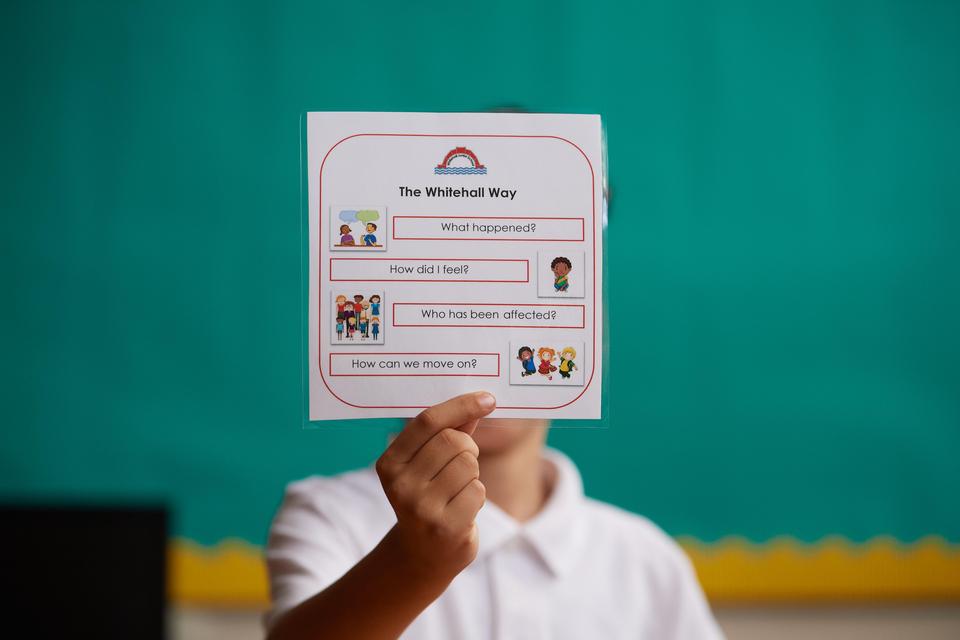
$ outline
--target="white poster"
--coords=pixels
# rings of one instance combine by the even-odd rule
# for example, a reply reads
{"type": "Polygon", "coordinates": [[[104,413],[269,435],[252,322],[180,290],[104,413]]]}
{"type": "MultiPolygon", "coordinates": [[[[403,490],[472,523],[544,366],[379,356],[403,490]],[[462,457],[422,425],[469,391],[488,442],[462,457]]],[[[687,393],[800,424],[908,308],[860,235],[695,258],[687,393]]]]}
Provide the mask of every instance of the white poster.
{"type": "Polygon", "coordinates": [[[308,330],[309,419],[314,420],[413,416],[426,407],[468,391],[487,390],[498,399],[493,417],[600,419],[602,379],[602,182],[600,117],[589,115],[511,114],[311,113],[307,117],[309,199],[308,330]]]}

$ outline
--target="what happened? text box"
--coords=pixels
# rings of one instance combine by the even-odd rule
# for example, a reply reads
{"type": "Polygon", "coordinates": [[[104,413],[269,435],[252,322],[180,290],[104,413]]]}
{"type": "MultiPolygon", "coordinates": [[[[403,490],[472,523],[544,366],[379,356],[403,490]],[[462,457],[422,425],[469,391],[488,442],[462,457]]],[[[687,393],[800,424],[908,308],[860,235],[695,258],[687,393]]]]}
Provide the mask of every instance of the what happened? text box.
{"type": "Polygon", "coordinates": [[[586,317],[586,305],[563,304],[452,303],[395,302],[392,306],[392,324],[396,327],[480,327],[580,329],[585,327],[586,317]]]}
{"type": "Polygon", "coordinates": [[[466,216],[442,216],[396,215],[393,219],[393,240],[408,240],[533,241],[580,242],[585,240],[585,219],[577,217],[537,217],[503,216],[476,217],[466,216]]]}
{"type": "Polygon", "coordinates": [[[530,263],[525,259],[445,258],[441,259],[427,258],[380,258],[366,257],[350,258],[330,257],[330,281],[348,282],[381,281],[459,282],[527,283],[530,279],[530,263]]]}
{"type": "Polygon", "coordinates": [[[333,377],[406,376],[445,376],[496,377],[500,376],[500,353],[485,353],[381,352],[377,353],[361,352],[330,352],[328,374],[333,377]]]}

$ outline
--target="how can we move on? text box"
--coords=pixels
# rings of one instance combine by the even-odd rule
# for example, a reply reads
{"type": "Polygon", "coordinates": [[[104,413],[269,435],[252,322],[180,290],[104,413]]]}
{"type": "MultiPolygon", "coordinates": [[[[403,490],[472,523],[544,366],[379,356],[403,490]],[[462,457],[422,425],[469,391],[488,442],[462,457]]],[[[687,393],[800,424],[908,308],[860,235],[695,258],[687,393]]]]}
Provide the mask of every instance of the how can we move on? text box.
{"type": "Polygon", "coordinates": [[[500,373],[500,353],[453,353],[431,352],[330,352],[328,364],[329,373],[332,377],[365,376],[447,376],[498,377],[500,373]]]}

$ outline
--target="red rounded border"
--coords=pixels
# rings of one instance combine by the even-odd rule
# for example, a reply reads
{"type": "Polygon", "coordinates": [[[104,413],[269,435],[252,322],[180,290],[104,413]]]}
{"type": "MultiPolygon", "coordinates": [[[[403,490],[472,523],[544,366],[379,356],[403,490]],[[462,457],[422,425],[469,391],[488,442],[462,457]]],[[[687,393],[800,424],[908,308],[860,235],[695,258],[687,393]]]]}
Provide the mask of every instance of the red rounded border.
{"type": "MultiPolygon", "coordinates": [[[[596,369],[597,354],[596,335],[596,301],[597,297],[596,286],[597,263],[596,256],[596,178],[594,169],[586,153],[575,143],[560,136],[540,135],[492,134],[428,134],[396,133],[358,133],[342,138],[329,149],[322,160],[318,178],[318,252],[322,250],[323,244],[323,193],[322,177],[324,165],[333,150],[345,141],[359,137],[416,137],[439,138],[508,138],[531,139],[553,139],[565,142],[579,151],[588,165],[591,176],[591,198],[594,288],[593,286],[593,308],[594,312],[592,362],[590,378],[577,396],[564,404],[548,407],[502,406],[498,405],[497,409],[514,410],[557,410],[571,405],[584,395],[592,382],[596,369]]],[[[361,409],[424,409],[430,405],[360,405],[349,402],[340,397],[333,391],[323,375],[322,350],[320,346],[323,334],[322,325],[322,296],[318,293],[318,369],[322,382],[333,397],[348,406],[361,409]]],[[[318,253],[318,266],[317,278],[318,287],[322,280],[320,266],[322,262],[318,253]]]]}

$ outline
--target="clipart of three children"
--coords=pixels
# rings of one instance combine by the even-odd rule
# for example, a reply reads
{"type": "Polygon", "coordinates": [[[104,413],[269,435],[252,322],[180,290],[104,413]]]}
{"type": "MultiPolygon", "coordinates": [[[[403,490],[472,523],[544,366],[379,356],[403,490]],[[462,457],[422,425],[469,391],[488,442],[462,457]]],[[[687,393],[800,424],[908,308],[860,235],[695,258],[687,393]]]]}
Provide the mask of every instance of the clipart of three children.
{"type": "Polygon", "coordinates": [[[538,374],[549,380],[553,380],[553,372],[558,372],[562,379],[570,379],[572,372],[578,368],[574,361],[577,355],[575,348],[568,346],[561,350],[558,355],[555,349],[548,347],[542,347],[538,349],[536,355],[540,362],[538,367],[534,360],[534,350],[528,346],[521,346],[517,358],[520,362],[523,369],[522,377],[538,374]],[[559,366],[552,364],[559,356],[559,366]]]}

